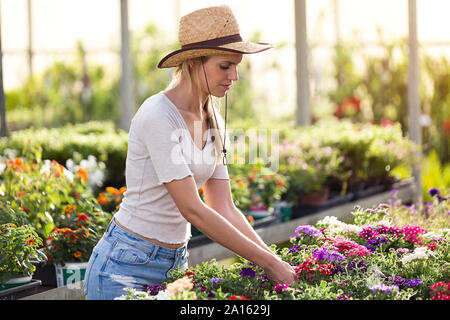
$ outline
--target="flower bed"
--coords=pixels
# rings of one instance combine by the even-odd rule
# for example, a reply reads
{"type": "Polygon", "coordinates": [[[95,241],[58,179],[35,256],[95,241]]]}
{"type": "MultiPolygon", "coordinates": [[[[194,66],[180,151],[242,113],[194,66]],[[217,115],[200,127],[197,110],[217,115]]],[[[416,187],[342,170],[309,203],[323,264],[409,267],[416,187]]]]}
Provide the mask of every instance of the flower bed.
{"type": "Polygon", "coordinates": [[[148,287],[141,291],[129,289],[117,299],[173,299],[222,300],[227,299],[278,300],[283,299],[316,300],[366,299],[399,300],[420,299],[424,300],[449,299],[450,255],[449,203],[448,198],[435,199],[434,203],[426,209],[447,218],[442,224],[426,231],[422,226],[408,223],[400,225],[394,223],[399,212],[399,204],[382,204],[370,209],[355,208],[353,212],[354,220],[352,224],[345,223],[333,217],[326,217],[313,226],[309,225],[298,226],[292,236],[289,247],[281,248],[271,245],[272,250],[285,261],[293,265],[299,280],[291,285],[272,284],[267,278],[262,269],[243,259],[229,267],[221,266],[213,260],[191,268],[186,271],[179,271],[160,286],[148,287]]]}

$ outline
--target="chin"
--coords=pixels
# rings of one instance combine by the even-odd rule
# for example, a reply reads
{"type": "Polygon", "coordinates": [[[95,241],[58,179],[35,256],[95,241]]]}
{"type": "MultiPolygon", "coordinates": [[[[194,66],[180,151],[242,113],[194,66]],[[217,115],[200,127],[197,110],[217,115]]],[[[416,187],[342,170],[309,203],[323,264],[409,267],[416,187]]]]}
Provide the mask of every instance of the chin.
{"type": "Polygon", "coordinates": [[[214,96],[218,98],[221,98],[225,96],[226,92],[222,92],[224,93],[211,94],[214,96]]]}

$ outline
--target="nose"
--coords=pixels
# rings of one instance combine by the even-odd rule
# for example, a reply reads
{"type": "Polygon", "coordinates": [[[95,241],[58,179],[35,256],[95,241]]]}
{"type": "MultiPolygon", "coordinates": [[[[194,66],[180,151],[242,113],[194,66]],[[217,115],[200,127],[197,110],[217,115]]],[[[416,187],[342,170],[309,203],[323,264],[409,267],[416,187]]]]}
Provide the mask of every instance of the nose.
{"type": "Polygon", "coordinates": [[[232,66],[234,67],[230,68],[230,71],[228,76],[229,80],[235,81],[239,80],[238,70],[236,66],[232,66]]]}

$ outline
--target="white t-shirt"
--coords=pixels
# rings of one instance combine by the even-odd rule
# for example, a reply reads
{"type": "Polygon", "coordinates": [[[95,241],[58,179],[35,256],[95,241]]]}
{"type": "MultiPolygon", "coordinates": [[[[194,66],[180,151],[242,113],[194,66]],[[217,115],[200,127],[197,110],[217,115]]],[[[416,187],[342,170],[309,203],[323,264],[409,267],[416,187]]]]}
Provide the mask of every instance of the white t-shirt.
{"type": "MultiPolygon", "coordinates": [[[[155,239],[165,243],[173,244],[187,242],[191,236],[191,225],[181,214],[174,201],[163,183],[181,179],[190,175],[194,177],[198,190],[209,178],[222,179],[229,179],[227,167],[220,162],[216,166],[216,152],[212,138],[211,129],[207,132],[208,138],[202,151],[194,143],[184,120],[178,109],[167,97],[164,93],[160,92],[145,100],[132,119],[129,131],[125,178],[127,190],[124,195],[120,208],[115,217],[121,225],[145,237],[155,239]]],[[[217,117],[221,120],[220,114],[216,112],[217,117]]]]}

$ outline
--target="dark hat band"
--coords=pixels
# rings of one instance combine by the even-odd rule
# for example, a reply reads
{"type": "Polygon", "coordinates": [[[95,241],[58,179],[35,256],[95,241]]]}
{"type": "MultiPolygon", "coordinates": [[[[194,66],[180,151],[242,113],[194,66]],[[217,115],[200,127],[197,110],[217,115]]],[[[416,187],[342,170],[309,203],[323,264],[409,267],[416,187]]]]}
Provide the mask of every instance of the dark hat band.
{"type": "Polygon", "coordinates": [[[183,50],[190,49],[196,48],[194,49],[205,47],[205,48],[216,47],[227,44],[231,43],[240,42],[242,41],[240,34],[236,34],[228,36],[207,40],[184,45],[180,48],[183,50]]]}

